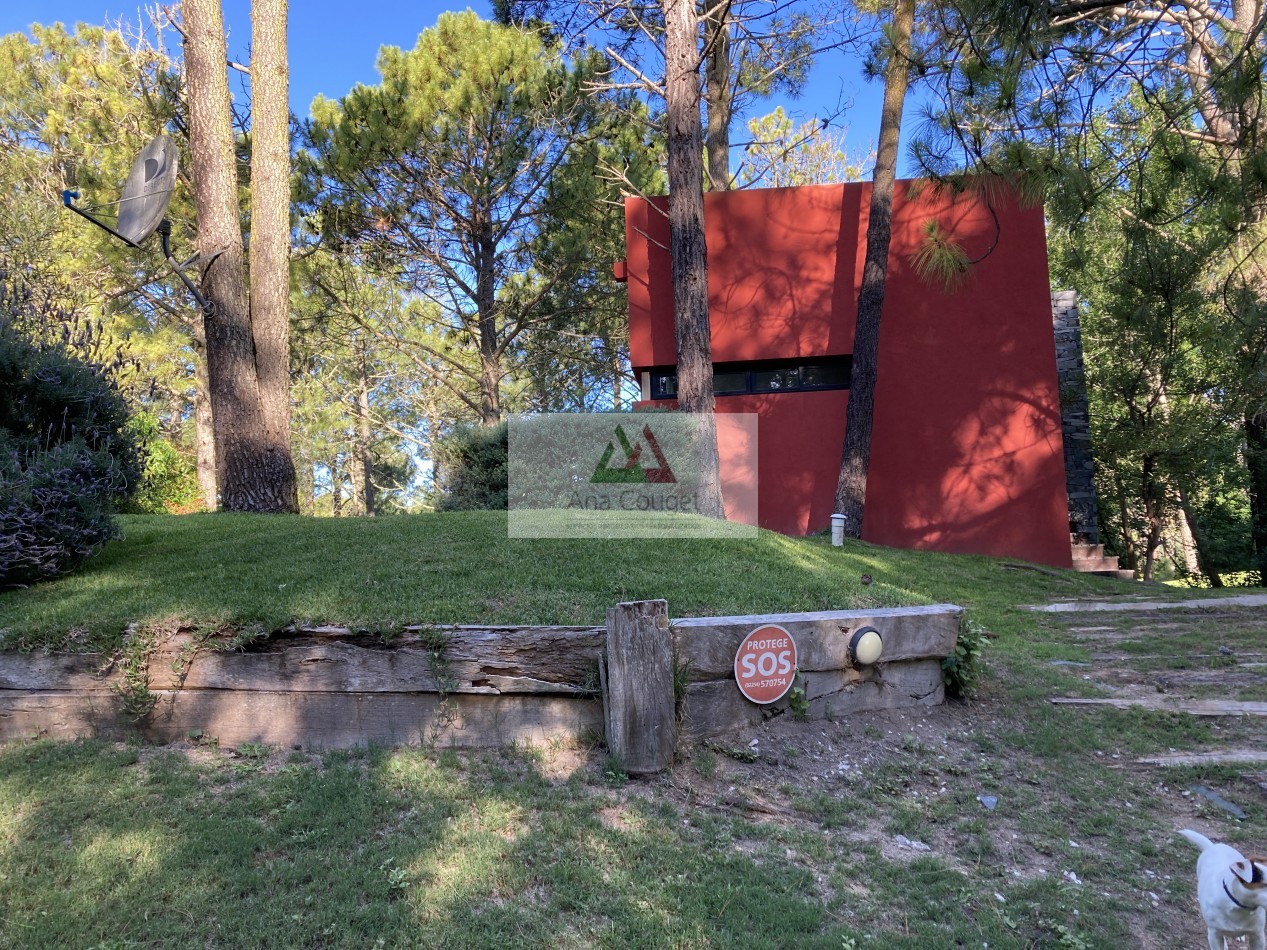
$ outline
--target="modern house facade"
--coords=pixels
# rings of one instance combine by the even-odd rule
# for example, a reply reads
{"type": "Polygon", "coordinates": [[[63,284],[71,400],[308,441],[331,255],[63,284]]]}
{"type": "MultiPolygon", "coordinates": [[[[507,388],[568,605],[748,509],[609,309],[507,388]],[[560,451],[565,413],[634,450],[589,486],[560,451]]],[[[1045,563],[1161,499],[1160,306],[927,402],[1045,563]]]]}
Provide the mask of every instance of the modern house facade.
{"type": "MultiPolygon", "coordinates": [[[[872,449],[862,538],[889,546],[1008,556],[1067,568],[1071,565],[1070,520],[1045,232],[1041,207],[1024,207],[1002,187],[957,193],[904,180],[896,185],[887,287],[882,321],[872,449]],[[912,263],[932,223],[973,262],[954,290],[919,277],[912,263]]],[[[758,415],[758,493],[760,526],[794,535],[817,532],[829,524],[842,449],[858,291],[862,274],[871,184],[859,183],[716,193],[705,195],[711,335],[717,413],[750,412],[758,415]]],[[[676,348],[665,200],[629,198],[626,203],[627,261],[615,268],[628,284],[631,364],[642,385],[643,405],[674,405],[676,348]]],[[[728,446],[719,445],[725,468],[728,446]]]]}

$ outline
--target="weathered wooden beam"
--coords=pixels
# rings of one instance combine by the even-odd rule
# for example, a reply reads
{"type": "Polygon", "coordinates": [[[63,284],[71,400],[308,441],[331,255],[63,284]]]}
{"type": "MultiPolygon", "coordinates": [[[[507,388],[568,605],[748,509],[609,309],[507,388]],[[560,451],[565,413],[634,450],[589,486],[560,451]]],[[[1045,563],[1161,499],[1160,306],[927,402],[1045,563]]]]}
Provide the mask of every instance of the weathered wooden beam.
{"type": "MultiPolygon", "coordinates": [[[[342,628],[323,628],[321,633],[275,638],[243,651],[224,651],[201,645],[189,634],[178,634],[157,645],[148,661],[150,689],[339,692],[549,693],[587,695],[597,690],[597,659],[607,632],[602,627],[439,627],[425,636],[407,634],[389,644],[356,642],[355,634],[342,628]]],[[[116,682],[110,658],[95,654],[0,652],[0,689],[109,691],[116,682]]]]}
{"type": "Polygon", "coordinates": [[[1198,599],[1167,601],[1149,601],[1129,600],[1104,602],[1084,601],[1064,601],[1042,605],[1024,605],[1022,609],[1038,612],[1058,613],[1071,612],[1126,612],[1139,611],[1143,612],[1181,609],[1216,610],[1267,606],[1267,594],[1244,594],[1227,596],[1211,596],[1198,599]]]}
{"type": "Polygon", "coordinates": [[[883,663],[921,659],[942,658],[954,652],[962,608],[947,604],[927,606],[856,611],[835,611],[673,620],[672,626],[678,661],[686,664],[688,681],[694,682],[732,678],[735,652],[743,638],[758,626],[775,623],[788,629],[797,643],[799,669],[803,672],[849,669],[848,646],[852,633],[862,627],[873,626],[879,631],[884,642],[883,663]]]}
{"type": "Polygon", "coordinates": [[[130,724],[119,696],[109,693],[0,691],[0,741],[41,737],[64,739],[85,737],[122,738],[131,735],[158,742],[177,741],[196,733],[229,748],[251,741],[281,747],[347,748],[371,743],[452,745],[464,748],[499,747],[514,742],[543,743],[557,739],[574,740],[597,735],[603,724],[598,699],[530,696],[447,696],[418,693],[340,693],[198,690],[157,692],[158,706],[140,722],[130,724]]]}
{"type": "Polygon", "coordinates": [[[1219,752],[1188,754],[1190,753],[1174,753],[1136,759],[1136,764],[1170,767],[1196,766],[1226,764],[1256,764],[1267,763],[1267,751],[1243,749],[1219,752]]]}
{"type": "Polygon", "coordinates": [[[109,690],[114,661],[109,657],[94,653],[23,653],[0,650],[0,690],[69,690],[100,691],[109,690]]]}
{"type": "MultiPolygon", "coordinates": [[[[805,674],[804,679],[809,716],[815,719],[834,718],[863,712],[941,703],[945,699],[940,659],[924,659],[891,664],[879,664],[866,670],[840,670],[805,674]]],[[[694,741],[759,723],[771,714],[787,714],[788,701],[784,699],[770,707],[758,706],[743,697],[732,679],[688,683],[684,690],[682,728],[683,737],[694,741]]]]}
{"type": "Polygon", "coordinates": [[[607,638],[604,660],[607,746],[612,753],[621,757],[627,770],[634,775],[654,774],[671,764],[676,748],[675,700],[673,678],[674,657],[666,601],[656,600],[620,604],[607,610],[607,638]]]}
{"type": "Polygon", "coordinates": [[[1267,702],[1231,701],[1225,700],[1175,699],[1163,697],[1113,698],[1056,697],[1050,700],[1053,704],[1066,705],[1090,705],[1109,706],[1121,709],[1136,707],[1168,712],[1184,713],[1206,717],[1245,715],[1267,718],[1267,702]]]}

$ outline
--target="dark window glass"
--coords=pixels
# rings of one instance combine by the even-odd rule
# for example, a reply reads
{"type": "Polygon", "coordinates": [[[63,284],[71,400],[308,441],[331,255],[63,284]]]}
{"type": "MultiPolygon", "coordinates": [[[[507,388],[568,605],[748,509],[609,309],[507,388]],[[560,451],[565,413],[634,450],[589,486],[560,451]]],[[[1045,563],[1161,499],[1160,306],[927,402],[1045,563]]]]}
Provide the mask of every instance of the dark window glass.
{"type": "Polygon", "coordinates": [[[744,371],[715,371],[713,378],[714,390],[716,394],[728,394],[745,393],[749,391],[748,373],[744,371]]]}
{"type": "Polygon", "coordinates": [[[795,366],[776,369],[759,370],[753,371],[753,392],[776,392],[794,390],[800,388],[800,379],[799,368],[795,366]]]}
{"type": "MultiPolygon", "coordinates": [[[[799,364],[753,362],[744,364],[725,364],[714,368],[714,390],[717,395],[732,395],[756,393],[792,392],[808,390],[848,388],[850,381],[851,357],[846,356],[799,364]]],[[[651,399],[671,399],[677,397],[677,377],[675,371],[662,369],[650,371],[651,399]]]]}
{"type": "Polygon", "coordinates": [[[851,365],[847,362],[842,363],[825,363],[807,364],[802,367],[801,383],[804,388],[841,388],[849,386],[851,365]]]}

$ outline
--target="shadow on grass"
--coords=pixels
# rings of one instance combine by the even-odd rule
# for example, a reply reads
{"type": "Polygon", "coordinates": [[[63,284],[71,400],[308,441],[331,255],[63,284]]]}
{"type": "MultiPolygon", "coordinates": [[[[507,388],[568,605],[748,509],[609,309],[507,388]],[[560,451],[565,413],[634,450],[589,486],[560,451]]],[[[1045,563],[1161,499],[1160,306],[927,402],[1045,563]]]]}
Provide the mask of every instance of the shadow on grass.
{"type": "Polygon", "coordinates": [[[1088,935],[1087,946],[1132,946],[1130,925],[1117,911],[1139,865],[1165,870],[1159,847],[1178,849],[1147,810],[1115,807],[1122,800],[1146,801],[1149,782],[1099,765],[1098,750],[1121,726],[1143,733],[1150,746],[1182,738],[1175,723],[1104,714],[1057,758],[1058,721],[1035,720],[1033,733],[1001,726],[990,743],[964,744],[957,753],[913,742],[847,790],[789,775],[786,793],[805,824],[768,820],[703,800],[678,803],[689,772],[666,784],[628,783],[590,766],[565,779],[546,773],[552,752],[515,747],[481,755],[407,749],[289,755],[249,744],[228,752],[205,746],[182,752],[93,741],[61,744],[43,741],[0,749],[0,946],[447,947],[562,946],[882,946],[886,947],[1063,946],[1062,933],[1088,935]],[[938,843],[938,854],[886,857],[881,848],[898,833],[938,843]],[[986,812],[976,796],[983,790],[999,796],[999,810],[986,812]],[[1027,859],[1038,853],[1050,872],[1041,880],[1027,859]],[[1070,867],[1088,882],[1085,888],[1061,876],[1070,867]],[[1029,757],[1007,761],[1028,744],[1029,757]]]}
{"type": "Polygon", "coordinates": [[[194,764],[180,754],[86,742],[67,744],[40,742],[0,752],[0,944],[21,947],[206,945],[235,946],[502,946],[812,945],[832,931],[808,870],[736,852],[641,806],[548,782],[533,763],[486,758],[467,769],[412,750],[328,755],[267,766],[258,749],[194,764]]]}

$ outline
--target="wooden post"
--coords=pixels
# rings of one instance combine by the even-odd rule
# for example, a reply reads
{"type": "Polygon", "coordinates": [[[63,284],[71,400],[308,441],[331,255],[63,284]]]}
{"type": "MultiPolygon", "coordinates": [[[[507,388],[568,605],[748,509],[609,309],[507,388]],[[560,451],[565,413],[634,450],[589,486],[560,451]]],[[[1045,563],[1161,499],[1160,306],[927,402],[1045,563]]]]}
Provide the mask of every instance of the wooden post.
{"type": "Polygon", "coordinates": [[[621,757],[629,773],[636,775],[654,774],[671,764],[676,748],[675,702],[673,680],[673,648],[665,599],[620,604],[607,610],[606,675],[603,683],[607,746],[612,753],[621,757]]]}

